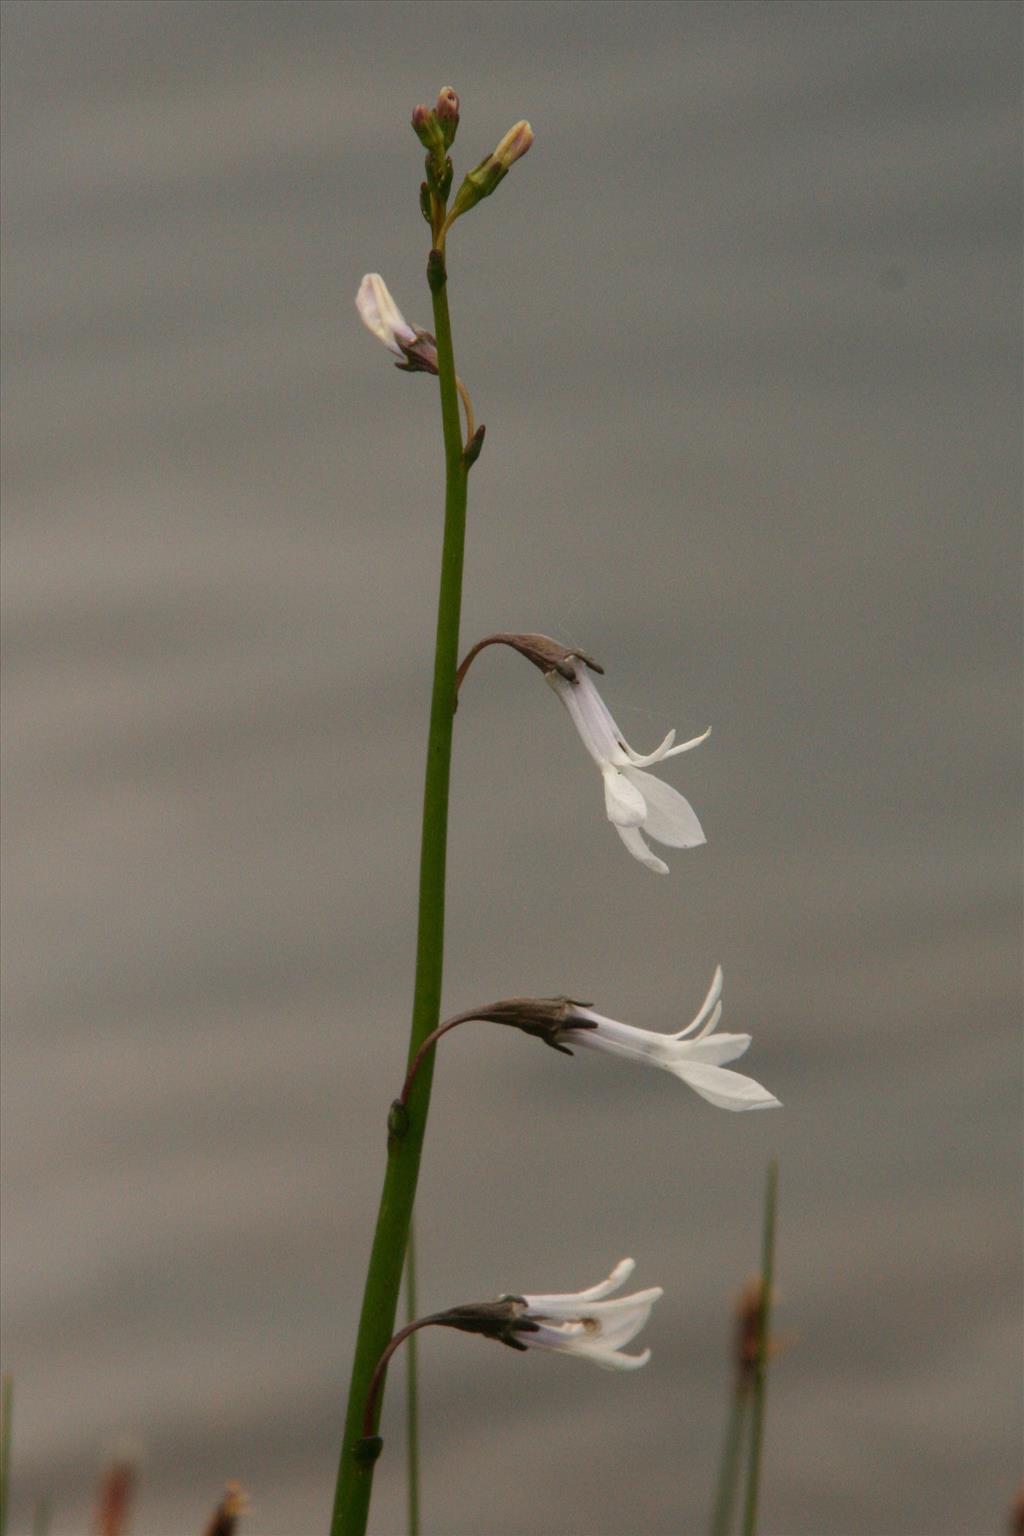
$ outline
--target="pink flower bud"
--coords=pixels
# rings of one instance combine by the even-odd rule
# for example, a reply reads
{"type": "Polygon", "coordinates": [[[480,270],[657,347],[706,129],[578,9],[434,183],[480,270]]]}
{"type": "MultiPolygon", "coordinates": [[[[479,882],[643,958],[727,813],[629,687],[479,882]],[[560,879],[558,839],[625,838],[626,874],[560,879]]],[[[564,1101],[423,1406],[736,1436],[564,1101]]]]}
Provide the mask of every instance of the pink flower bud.
{"type": "Polygon", "coordinates": [[[522,119],[510,129],[501,140],[493,153],[493,159],[497,161],[506,173],[512,164],[526,153],[533,143],[534,135],[530,124],[522,119]]]}

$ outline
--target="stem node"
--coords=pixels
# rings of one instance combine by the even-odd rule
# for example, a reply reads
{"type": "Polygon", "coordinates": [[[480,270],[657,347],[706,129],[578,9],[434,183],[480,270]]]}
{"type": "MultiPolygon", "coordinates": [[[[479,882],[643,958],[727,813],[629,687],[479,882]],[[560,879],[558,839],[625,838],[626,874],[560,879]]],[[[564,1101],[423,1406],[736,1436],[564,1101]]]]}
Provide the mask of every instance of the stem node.
{"type": "Polygon", "coordinates": [[[400,1099],[395,1099],[390,1106],[387,1122],[389,1140],[398,1141],[403,1139],[409,1130],[409,1113],[405,1104],[400,1099]]]}
{"type": "Polygon", "coordinates": [[[369,1466],[376,1462],[382,1453],[383,1445],[383,1440],[380,1435],[362,1437],[353,1444],[353,1457],[359,1465],[369,1466]]]}
{"type": "Polygon", "coordinates": [[[463,454],[463,464],[467,470],[473,466],[479,457],[483,444],[485,433],[485,427],[482,423],[470,438],[465,447],[463,454]]]}

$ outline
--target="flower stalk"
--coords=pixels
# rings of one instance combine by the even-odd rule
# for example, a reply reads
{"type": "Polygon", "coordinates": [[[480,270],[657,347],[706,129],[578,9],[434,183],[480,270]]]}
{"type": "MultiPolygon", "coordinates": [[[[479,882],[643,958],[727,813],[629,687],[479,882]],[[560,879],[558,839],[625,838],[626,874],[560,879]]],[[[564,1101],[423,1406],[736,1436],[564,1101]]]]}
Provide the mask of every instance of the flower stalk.
{"type": "MultiPolygon", "coordinates": [[[[458,656],[468,472],[461,429],[444,255],[434,247],[426,270],[432,298],[445,456],[445,514],[422,824],[416,966],[409,1062],[439,1021],[444,949],[445,883],[453,713],[451,705],[458,656]]],[[[363,1412],[373,1371],[393,1332],[431,1094],[433,1056],[424,1062],[409,1097],[403,1133],[389,1137],[387,1165],[361,1310],[330,1532],[332,1536],[362,1536],[366,1529],[375,1461],[357,1453],[364,1435],[363,1412]]]]}

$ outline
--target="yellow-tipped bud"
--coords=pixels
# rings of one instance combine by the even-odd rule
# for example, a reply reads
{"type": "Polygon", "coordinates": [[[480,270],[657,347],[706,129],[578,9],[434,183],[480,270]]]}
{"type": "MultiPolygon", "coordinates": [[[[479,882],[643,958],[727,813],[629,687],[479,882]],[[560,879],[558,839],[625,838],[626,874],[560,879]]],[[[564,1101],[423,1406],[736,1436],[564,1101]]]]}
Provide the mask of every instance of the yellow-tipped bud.
{"type": "Polygon", "coordinates": [[[535,136],[528,121],[521,120],[506,133],[496,148],[492,158],[498,162],[506,173],[513,163],[524,155],[532,145],[535,136]]]}
{"type": "Polygon", "coordinates": [[[493,152],[465,177],[456,195],[448,223],[452,222],[494,191],[514,163],[526,153],[533,142],[534,135],[530,124],[524,120],[514,125],[503,137],[493,152]]]}

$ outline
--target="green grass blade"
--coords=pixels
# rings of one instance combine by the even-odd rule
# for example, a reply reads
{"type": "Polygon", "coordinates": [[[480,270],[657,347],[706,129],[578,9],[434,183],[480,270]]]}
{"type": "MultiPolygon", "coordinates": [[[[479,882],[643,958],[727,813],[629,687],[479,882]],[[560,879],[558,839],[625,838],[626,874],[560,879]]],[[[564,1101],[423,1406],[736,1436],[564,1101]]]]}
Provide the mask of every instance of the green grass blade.
{"type": "Polygon", "coordinates": [[[769,1333],[774,1264],[778,1169],[777,1161],[772,1160],[768,1168],[765,1193],[762,1258],[762,1285],[763,1297],[758,1338],[758,1354],[753,1386],[747,1480],[742,1529],[743,1536],[756,1536],[761,1463],[763,1446],[769,1333]]]}

